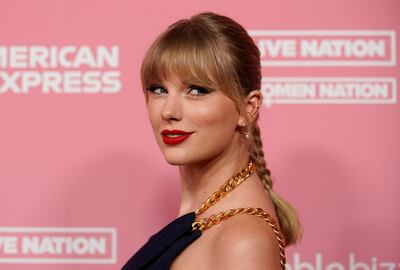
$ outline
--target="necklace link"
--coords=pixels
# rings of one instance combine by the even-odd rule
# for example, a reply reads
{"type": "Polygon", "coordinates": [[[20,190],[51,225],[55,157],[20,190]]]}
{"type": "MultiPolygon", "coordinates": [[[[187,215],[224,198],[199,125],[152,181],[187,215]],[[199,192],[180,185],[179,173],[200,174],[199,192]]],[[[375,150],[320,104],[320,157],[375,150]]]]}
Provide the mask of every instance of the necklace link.
{"type": "MultiPolygon", "coordinates": [[[[261,217],[266,221],[273,231],[278,242],[280,253],[280,258],[281,270],[285,269],[286,260],[285,251],[285,241],[283,236],[279,229],[277,224],[273,218],[261,208],[246,207],[248,208],[240,208],[232,209],[215,214],[192,223],[192,231],[195,230],[203,231],[209,228],[213,225],[215,225],[228,218],[241,213],[245,213],[261,217]]],[[[197,217],[214,204],[234,189],[249,177],[256,169],[254,164],[251,160],[247,166],[238,173],[229,179],[220,189],[215,192],[204,202],[201,205],[195,212],[195,216],[197,217]]]]}
{"type": "Polygon", "coordinates": [[[249,161],[248,165],[238,173],[236,174],[232,177],[223,185],[215,192],[204,202],[201,205],[195,212],[196,217],[203,213],[206,210],[235,188],[250,176],[255,170],[256,169],[254,163],[251,161],[249,161]]]}

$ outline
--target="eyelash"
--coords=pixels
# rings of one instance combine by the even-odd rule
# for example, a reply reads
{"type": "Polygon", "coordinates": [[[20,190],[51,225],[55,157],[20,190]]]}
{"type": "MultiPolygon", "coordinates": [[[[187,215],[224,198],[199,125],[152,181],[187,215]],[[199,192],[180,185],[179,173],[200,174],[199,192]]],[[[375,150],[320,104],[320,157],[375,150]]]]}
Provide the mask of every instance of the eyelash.
{"type": "Polygon", "coordinates": [[[199,90],[198,92],[200,93],[197,95],[205,95],[211,92],[210,90],[204,87],[194,85],[190,85],[189,87],[190,91],[194,90],[195,89],[199,90]]]}
{"type": "MultiPolygon", "coordinates": [[[[204,87],[193,85],[191,85],[188,87],[190,90],[191,91],[195,89],[199,90],[199,94],[195,95],[196,96],[201,96],[210,93],[211,91],[204,87]]],[[[162,89],[166,91],[167,90],[163,87],[158,85],[151,85],[147,90],[156,94],[163,94],[161,93],[156,93],[157,88],[158,89],[162,89]]]]}
{"type": "MultiPolygon", "coordinates": [[[[161,86],[155,85],[151,85],[147,90],[151,92],[155,93],[155,91],[158,89],[162,89],[166,90],[161,86]]],[[[157,94],[162,94],[160,93],[156,93],[157,94]]]]}

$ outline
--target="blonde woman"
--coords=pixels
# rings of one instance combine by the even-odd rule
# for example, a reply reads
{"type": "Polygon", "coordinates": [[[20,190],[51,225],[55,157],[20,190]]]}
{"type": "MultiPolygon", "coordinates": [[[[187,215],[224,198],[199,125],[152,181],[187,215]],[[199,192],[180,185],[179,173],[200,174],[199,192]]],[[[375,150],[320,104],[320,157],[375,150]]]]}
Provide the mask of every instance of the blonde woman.
{"type": "Polygon", "coordinates": [[[181,180],[181,202],[178,217],[150,238],[147,242],[124,266],[122,270],[145,269],[171,269],[175,270],[216,269],[244,270],[253,269],[285,269],[285,246],[295,243],[301,235],[300,224],[292,207],[274,192],[270,174],[265,162],[259,127],[257,122],[262,104],[260,54],[254,42],[243,27],[230,18],[210,12],[204,12],[187,19],[180,20],[173,24],[156,39],[145,56],[141,70],[141,78],[149,115],[155,138],[163,155],[168,163],[178,167],[181,180]]]}

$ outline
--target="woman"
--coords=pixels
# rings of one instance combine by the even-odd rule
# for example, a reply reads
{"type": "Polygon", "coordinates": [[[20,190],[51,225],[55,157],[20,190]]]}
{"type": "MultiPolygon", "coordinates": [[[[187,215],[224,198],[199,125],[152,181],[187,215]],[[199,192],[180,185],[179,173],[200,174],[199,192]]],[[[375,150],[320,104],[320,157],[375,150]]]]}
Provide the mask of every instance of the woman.
{"type": "Polygon", "coordinates": [[[262,103],[260,55],[258,49],[243,27],[228,17],[209,12],[205,12],[174,23],[156,39],[148,51],[142,64],[141,77],[151,123],[157,142],[168,164],[179,166],[181,181],[181,203],[178,217],[153,236],[148,241],[124,266],[122,270],[143,269],[232,269],[284,269],[285,261],[284,246],[295,243],[300,237],[300,225],[293,208],[273,191],[270,172],[266,167],[257,120],[262,103]]]}

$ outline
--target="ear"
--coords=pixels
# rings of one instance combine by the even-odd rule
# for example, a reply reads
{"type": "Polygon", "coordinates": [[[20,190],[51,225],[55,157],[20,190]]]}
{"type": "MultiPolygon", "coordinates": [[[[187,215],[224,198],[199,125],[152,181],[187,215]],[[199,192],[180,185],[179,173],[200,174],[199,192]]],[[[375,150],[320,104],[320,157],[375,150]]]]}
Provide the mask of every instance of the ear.
{"type": "Polygon", "coordinates": [[[237,125],[242,126],[244,122],[246,124],[244,125],[249,125],[254,122],[257,118],[260,109],[262,105],[263,99],[262,93],[258,90],[253,90],[243,99],[243,103],[245,114],[246,115],[240,114],[237,125]]]}

